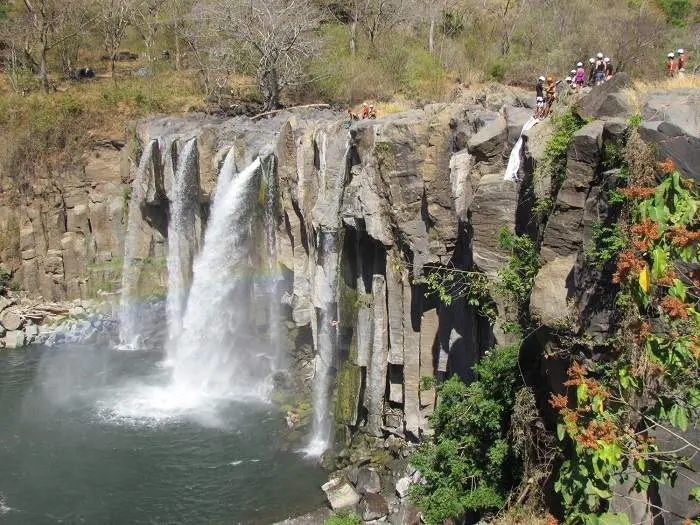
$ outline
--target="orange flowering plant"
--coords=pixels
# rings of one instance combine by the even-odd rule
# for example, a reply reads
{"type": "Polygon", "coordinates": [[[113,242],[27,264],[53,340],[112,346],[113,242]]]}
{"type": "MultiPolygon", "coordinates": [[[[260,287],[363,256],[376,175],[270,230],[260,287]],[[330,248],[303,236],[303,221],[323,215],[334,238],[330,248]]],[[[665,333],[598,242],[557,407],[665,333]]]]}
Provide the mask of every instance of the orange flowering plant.
{"type": "MultiPolygon", "coordinates": [[[[641,499],[651,484],[673,483],[679,469],[688,463],[678,451],[666,450],[653,436],[660,429],[681,439],[691,420],[700,416],[700,314],[698,310],[700,280],[689,268],[698,262],[698,241],[700,237],[700,200],[693,184],[683,180],[671,161],[666,161],[657,166],[664,177],[655,188],[631,187],[618,191],[627,198],[626,217],[626,247],[618,253],[612,282],[619,285],[618,303],[624,312],[610,361],[604,364],[571,363],[564,386],[571,389],[567,394],[552,395],[550,404],[559,417],[557,431],[559,439],[567,444],[567,458],[560,469],[555,489],[561,495],[565,510],[565,523],[624,523],[625,516],[608,513],[609,503],[619,490],[619,484],[629,480],[641,499]]],[[[697,444],[686,442],[689,450],[700,450],[697,444]]],[[[700,499],[699,487],[689,497],[700,499]]]]}

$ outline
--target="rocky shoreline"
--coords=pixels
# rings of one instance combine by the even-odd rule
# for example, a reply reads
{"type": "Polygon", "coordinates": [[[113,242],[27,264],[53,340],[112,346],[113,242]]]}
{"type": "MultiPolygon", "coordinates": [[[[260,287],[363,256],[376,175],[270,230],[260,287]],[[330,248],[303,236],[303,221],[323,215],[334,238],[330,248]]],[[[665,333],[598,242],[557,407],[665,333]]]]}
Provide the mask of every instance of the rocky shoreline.
{"type": "Polygon", "coordinates": [[[112,306],[110,300],[87,300],[77,299],[72,301],[54,302],[44,302],[33,299],[22,293],[6,291],[0,298],[0,348],[13,349],[31,345],[41,345],[52,346],[56,344],[73,343],[92,340],[102,336],[109,337],[118,322],[112,312],[112,306]]]}

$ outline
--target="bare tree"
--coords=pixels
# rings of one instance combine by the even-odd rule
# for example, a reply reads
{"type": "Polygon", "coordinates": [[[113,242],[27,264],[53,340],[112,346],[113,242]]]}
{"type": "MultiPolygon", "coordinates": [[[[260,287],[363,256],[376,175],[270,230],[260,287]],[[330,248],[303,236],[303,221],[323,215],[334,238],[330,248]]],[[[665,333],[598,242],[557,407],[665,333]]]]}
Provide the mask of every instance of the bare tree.
{"type": "Polygon", "coordinates": [[[96,24],[101,34],[110,62],[110,74],[114,75],[116,57],[133,14],[133,5],[132,0],[95,0],[96,18],[96,24]]]}
{"type": "Polygon", "coordinates": [[[167,7],[166,0],[136,0],[133,6],[132,13],[133,26],[139,34],[143,40],[146,51],[146,57],[149,62],[154,61],[154,54],[153,50],[157,33],[159,29],[163,24],[163,18],[167,7]]]}
{"type": "Polygon", "coordinates": [[[255,71],[258,87],[264,103],[264,111],[279,108],[281,92],[284,88],[300,81],[303,74],[303,63],[311,57],[316,45],[312,31],[319,23],[320,15],[313,6],[303,0],[223,0],[213,6],[211,14],[218,23],[220,35],[239,45],[240,57],[248,67],[255,71]]]}
{"type": "Polygon", "coordinates": [[[165,22],[173,36],[175,47],[174,57],[175,63],[175,69],[181,70],[182,54],[180,45],[184,35],[190,33],[188,29],[188,21],[193,11],[195,4],[195,0],[165,0],[165,9],[166,13],[165,22]]]}

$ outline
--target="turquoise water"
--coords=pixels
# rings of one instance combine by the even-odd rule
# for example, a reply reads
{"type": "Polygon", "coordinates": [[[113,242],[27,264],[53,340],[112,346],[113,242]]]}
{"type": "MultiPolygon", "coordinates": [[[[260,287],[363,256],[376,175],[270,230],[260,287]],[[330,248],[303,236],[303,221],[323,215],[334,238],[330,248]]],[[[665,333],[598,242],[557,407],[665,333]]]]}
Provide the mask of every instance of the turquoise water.
{"type": "Polygon", "coordinates": [[[172,393],[166,388],[168,369],[162,366],[159,353],[114,351],[110,348],[87,345],[35,348],[0,353],[0,523],[16,525],[67,524],[264,524],[312,510],[324,503],[320,487],[325,475],[314,463],[293,452],[285,452],[284,420],[272,406],[259,401],[222,399],[188,403],[187,392],[172,393]]]}

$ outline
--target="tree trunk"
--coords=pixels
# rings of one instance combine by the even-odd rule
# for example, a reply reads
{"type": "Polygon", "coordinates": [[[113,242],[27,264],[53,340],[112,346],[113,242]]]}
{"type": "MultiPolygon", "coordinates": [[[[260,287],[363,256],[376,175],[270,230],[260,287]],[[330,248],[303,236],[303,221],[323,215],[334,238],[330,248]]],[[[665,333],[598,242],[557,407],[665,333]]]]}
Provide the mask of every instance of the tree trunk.
{"type": "Polygon", "coordinates": [[[110,54],[110,75],[113,79],[114,77],[115,67],[116,57],[117,51],[113,48],[110,54]]]}
{"type": "Polygon", "coordinates": [[[353,57],[356,53],[356,44],[357,22],[357,17],[356,15],[351,26],[351,30],[350,49],[351,54],[353,57]]]}
{"type": "Polygon", "coordinates": [[[175,34],[175,68],[178,72],[179,71],[181,67],[180,56],[180,40],[177,34],[175,34]]]}
{"type": "Polygon", "coordinates": [[[435,45],[434,44],[434,40],[435,18],[435,14],[431,14],[430,20],[429,35],[429,53],[434,54],[435,45]]]}
{"type": "Polygon", "coordinates": [[[40,57],[40,63],[39,74],[43,92],[48,93],[49,91],[49,84],[47,67],[46,54],[47,53],[46,46],[43,42],[40,57]]]}

